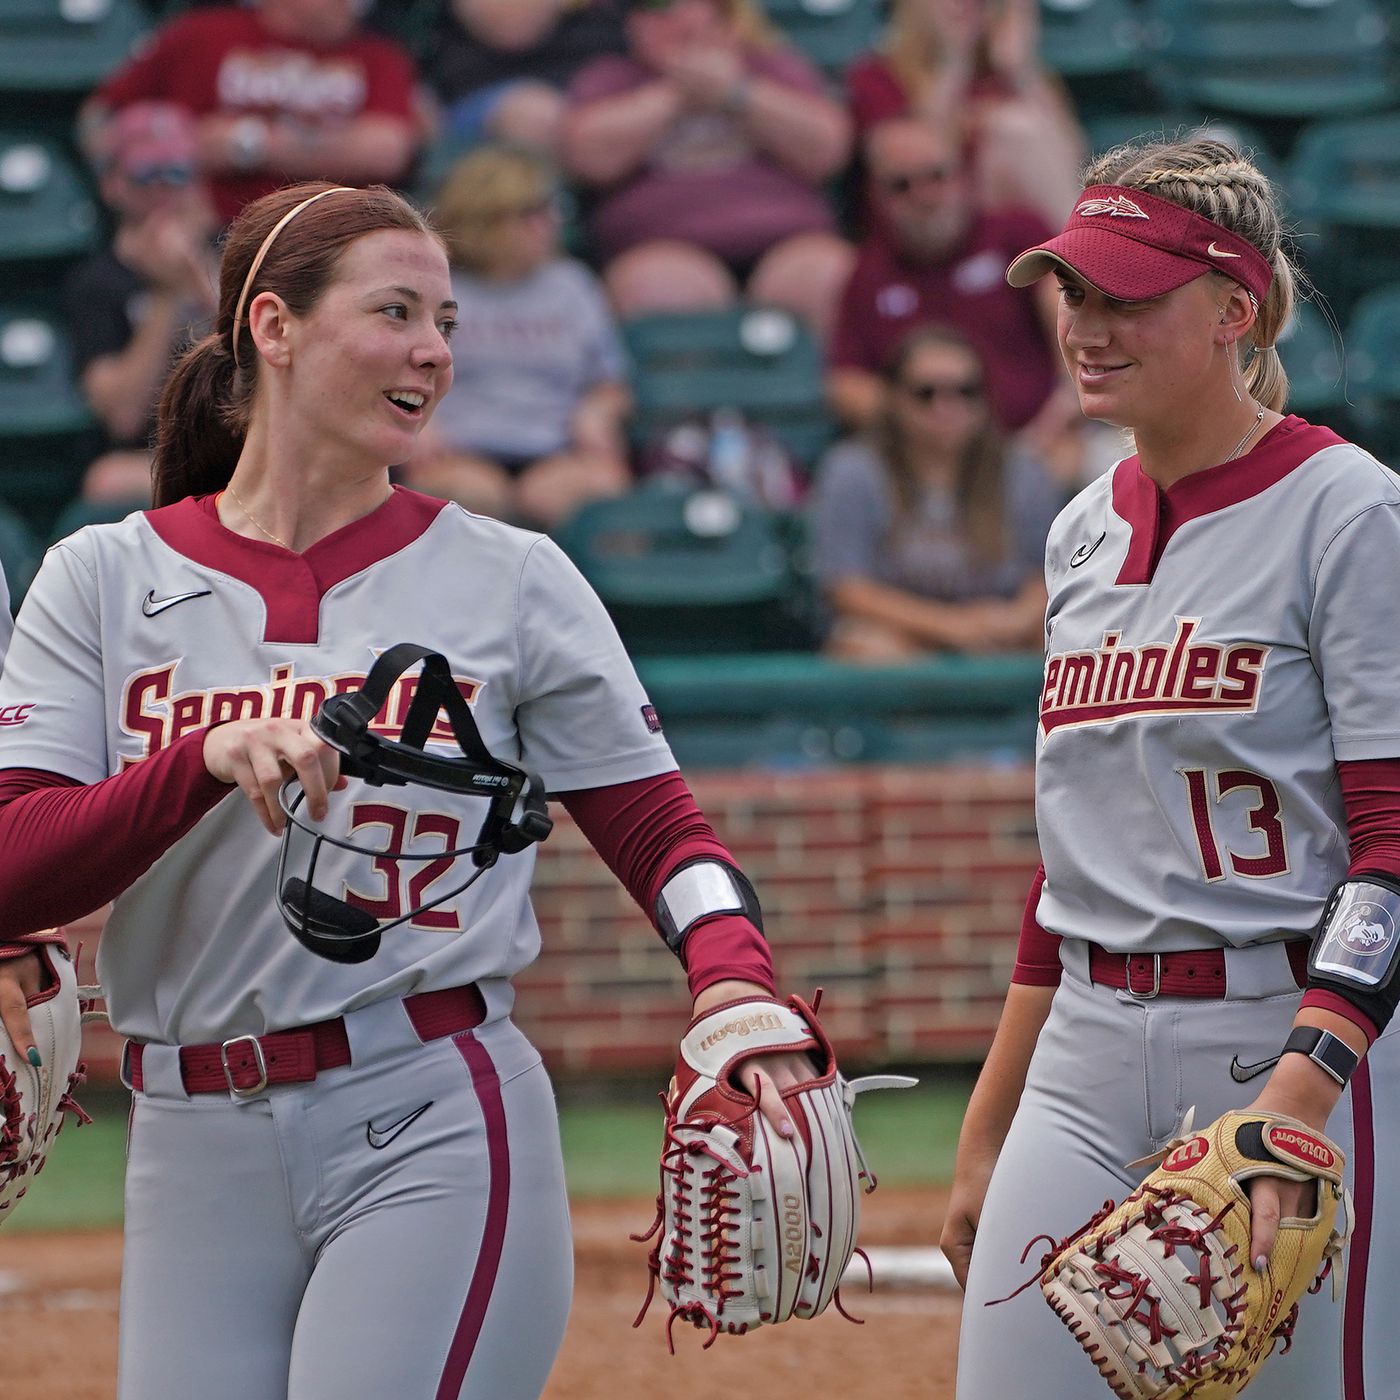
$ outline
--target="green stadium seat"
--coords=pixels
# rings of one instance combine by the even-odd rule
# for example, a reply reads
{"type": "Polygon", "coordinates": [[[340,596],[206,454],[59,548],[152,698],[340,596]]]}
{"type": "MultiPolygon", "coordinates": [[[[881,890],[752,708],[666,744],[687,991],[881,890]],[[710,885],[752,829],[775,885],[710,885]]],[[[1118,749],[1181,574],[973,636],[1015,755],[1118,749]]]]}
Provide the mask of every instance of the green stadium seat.
{"type": "Polygon", "coordinates": [[[128,57],[144,34],[152,27],[151,17],[136,0],[5,0],[0,6],[0,92],[84,95],[128,57]]]}
{"type": "Polygon", "coordinates": [[[927,763],[988,756],[1023,762],[1033,753],[1042,667],[1040,653],[1018,653],[986,658],[942,655],[891,666],[850,665],[812,653],[641,657],[637,668],[679,762],[686,768],[800,767],[852,762],[927,763]]]}
{"type": "Polygon", "coordinates": [[[0,304],[0,438],[51,436],[76,433],[90,426],[93,420],[74,379],[71,352],[64,327],[57,313],[40,305],[0,304]]]}
{"type": "Polygon", "coordinates": [[[11,610],[16,610],[42,558],[44,546],[22,517],[4,505],[0,505],[0,565],[3,569],[10,599],[11,610]]]}
{"type": "Polygon", "coordinates": [[[1205,138],[1223,141],[1250,157],[1262,172],[1273,181],[1282,182],[1284,170],[1264,134],[1248,122],[1229,117],[1212,116],[1184,111],[1167,113],[1142,111],[1133,113],[1117,112],[1087,119],[1084,125],[1091,151],[1096,155],[1127,142],[1205,138]]]}
{"type": "Polygon", "coordinates": [[[1388,41],[1389,25],[1379,0],[1152,0],[1150,11],[1162,47],[1150,73],[1170,102],[1190,107],[1223,110],[1292,121],[1382,110],[1400,94],[1388,41]]]}
{"type": "Polygon", "coordinates": [[[1290,382],[1288,408],[1315,421],[1341,429],[1347,413],[1347,366],[1343,357],[1341,334],[1313,302],[1298,304],[1293,318],[1278,342],[1278,349],[1290,382]]]}
{"type": "Polygon", "coordinates": [[[831,79],[838,80],[853,61],[875,44],[883,24],[883,8],[879,0],[766,0],[762,8],[767,18],[817,67],[831,79]]]}
{"type": "Polygon", "coordinates": [[[63,539],[88,525],[112,523],[121,521],[134,512],[148,508],[149,502],[145,500],[116,500],[90,501],[79,498],[71,501],[59,514],[50,531],[49,538],[53,542],[63,539]]]}
{"type": "Polygon", "coordinates": [[[770,428],[804,468],[809,468],[834,436],[834,425],[824,401],[822,355],[812,335],[790,313],[766,307],[714,312],[651,315],[630,320],[622,328],[632,364],[632,384],[636,405],[632,434],[639,443],[651,442],[662,430],[726,407],[740,410],[748,420],[770,428]]]}
{"type": "Polygon", "coordinates": [[[811,645],[812,634],[802,617],[803,593],[795,575],[778,518],[715,490],[694,491],[655,481],[622,498],[589,502],[558,530],[557,541],[602,598],[630,649],[640,654],[760,650],[811,645]]]}
{"type": "Polygon", "coordinates": [[[1333,299],[1347,305],[1373,288],[1400,279],[1400,112],[1379,116],[1314,123],[1302,131],[1289,164],[1287,187],[1292,220],[1307,233],[1312,273],[1333,299]]]}
{"type": "Polygon", "coordinates": [[[1143,71],[1147,62],[1144,28],[1137,7],[1128,0],[1040,0],[1041,56],[1050,68],[1066,79],[1090,78],[1143,71]]]}
{"type": "Polygon", "coordinates": [[[1393,455],[1400,447],[1400,282],[1371,291],[1356,304],[1347,327],[1349,384],[1357,404],[1357,416],[1364,426],[1368,446],[1379,453],[1393,455]]]}
{"type": "Polygon", "coordinates": [[[89,252],[96,246],[99,234],[97,207],[77,166],[56,139],[14,130],[0,130],[0,262],[45,258],[67,258],[89,252]]]}

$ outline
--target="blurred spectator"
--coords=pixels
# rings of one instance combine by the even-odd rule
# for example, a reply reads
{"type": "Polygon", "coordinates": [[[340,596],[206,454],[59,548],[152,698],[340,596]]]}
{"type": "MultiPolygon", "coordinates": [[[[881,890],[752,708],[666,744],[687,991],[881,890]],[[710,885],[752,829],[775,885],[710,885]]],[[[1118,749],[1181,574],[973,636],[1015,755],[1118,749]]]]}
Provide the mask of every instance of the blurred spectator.
{"type": "Polygon", "coordinates": [[[628,408],[623,351],[601,288],[586,266],[560,255],[553,171],[541,155],[527,150],[486,146],[461,159],[449,177],[433,213],[449,244],[458,324],[453,338],[455,381],[438,408],[405,479],[416,488],[454,499],[476,511],[548,529],[563,520],[587,499],[622,493],[629,484],[622,420],[628,408]]]}
{"type": "Polygon", "coordinates": [[[883,49],[859,59],[848,74],[849,99],[860,138],[885,119],[916,115],[942,130],[953,131],[970,154],[975,199],[982,208],[1030,207],[1058,228],[1080,190],[1079,170],[1088,152],[1065,87],[1038,59],[1039,0],[893,0],[891,20],[883,49]]]}
{"type": "Polygon", "coordinates": [[[93,255],[73,270],[66,288],[68,319],[82,389],[107,438],[108,450],[88,468],[81,492],[86,499],[146,502],[150,492],[150,442],[157,400],[170,363],[189,341],[204,334],[216,308],[217,257],[212,242],[218,226],[207,192],[196,176],[194,127],[186,109],[173,104],[142,102],[124,108],[101,130],[94,166],[101,195],[116,224],[112,247],[93,255]]]}
{"type": "Polygon", "coordinates": [[[825,650],[847,660],[895,661],[942,649],[981,652],[1038,646],[1046,600],[1042,571],[1045,539],[1062,498],[1036,460],[1019,450],[1006,451],[989,411],[983,367],[971,345],[956,333],[928,326],[910,335],[891,362],[886,403],[867,438],[833,447],[820,467],[813,504],[813,561],[834,619],[825,650]]]}
{"type": "Polygon", "coordinates": [[[466,142],[493,140],[531,146],[556,155],[567,88],[578,71],[597,57],[626,51],[621,0],[447,0],[436,30],[428,77],[444,105],[444,132],[466,142]]]}
{"type": "Polygon", "coordinates": [[[627,19],[629,56],[601,58],[577,75],[564,125],[564,151],[573,175],[600,192],[591,229],[615,306],[624,317],[650,310],[712,308],[732,304],[743,282],[750,300],[792,309],[824,336],[837,293],[851,264],[852,249],[834,233],[835,219],[822,187],[848,160],[851,122],[843,109],[826,95],[819,74],[769,27],[750,0],[633,0],[627,19]]]}
{"type": "Polygon", "coordinates": [[[828,393],[834,410],[846,424],[862,428],[875,418],[883,395],[881,375],[888,359],[913,328],[931,322],[950,325],[967,337],[985,363],[990,409],[1001,431],[1026,433],[1038,456],[1080,416],[1072,388],[1061,369],[1055,329],[1058,291],[1052,278],[1022,290],[1008,286],[1003,273],[1017,252],[1047,238],[1051,232],[1038,216],[1026,211],[976,211],[955,140],[945,131],[917,118],[899,118],[878,125],[867,140],[867,161],[885,232],[868,236],[841,300],[829,353],[828,393]]]}
{"type": "Polygon", "coordinates": [[[406,173],[421,134],[412,58],[398,45],[358,26],[355,0],[256,0],[252,8],[224,4],[179,15],[160,28],[135,56],[100,86],[81,112],[85,146],[94,150],[94,133],[109,112],[140,100],[172,101],[185,107],[195,116],[199,163],[209,182],[218,216],[226,224],[245,203],[293,179],[322,178],[353,184],[397,181],[406,173]]]}

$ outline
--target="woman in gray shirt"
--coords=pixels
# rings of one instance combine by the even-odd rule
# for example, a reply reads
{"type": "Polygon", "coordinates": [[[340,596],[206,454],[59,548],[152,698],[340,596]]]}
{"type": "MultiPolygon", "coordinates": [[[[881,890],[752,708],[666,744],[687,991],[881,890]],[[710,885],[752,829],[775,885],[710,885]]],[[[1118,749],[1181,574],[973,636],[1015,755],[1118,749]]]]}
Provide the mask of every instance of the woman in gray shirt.
{"type": "Polygon", "coordinates": [[[554,171],[536,152],[484,145],[462,159],[448,178],[433,211],[449,246],[457,321],[453,350],[455,378],[404,477],[413,488],[452,499],[480,513],[549,530],[589,499],[622,493],[630,483],[622,421],[629,405],[622,345],[598,281],[582,263],[560,255],[554,171]]]}
{"type": "Polygon", "coordinates": [[[837,445],[821,464],[813,504],[814,563],[832,615],[827,654],[851,660],[894,661],[937,650],[985,652],[1038,646],[1045,603],[1042,564],[1045,538],[1062,498],[1038,461],[1017,450],[1006,450],[990,420],[981,361],[970,345],[952,330],[924,326],[903,342],[887,371],[885,405],[870,435],[837,445]]]}

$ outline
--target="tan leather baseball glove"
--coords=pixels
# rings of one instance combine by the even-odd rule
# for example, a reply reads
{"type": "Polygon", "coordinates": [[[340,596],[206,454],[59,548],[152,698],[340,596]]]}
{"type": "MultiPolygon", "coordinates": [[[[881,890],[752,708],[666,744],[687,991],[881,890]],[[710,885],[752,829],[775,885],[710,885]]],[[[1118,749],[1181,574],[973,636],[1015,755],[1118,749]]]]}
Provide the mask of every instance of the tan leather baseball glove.
{"type": "Polygon", "coordinates": [[[1118,1207],[1110,1202],[1076,1234],[1055,1244],[1041,1260],[1040,1286],[1046,1298],[1121,1400],[1226,1400],[1244,1388],[1281,1340],[1280,1354],[1288,1350],[1304,1290],[1316,1292],[1340,1255],[1352,1226],[1352,1202],[1342,1186],[1343,1155],[1332,1142],[1294,1118],[1260,1111],[1233,1111],[1194,1134],[1187,1125],[1157,1168],[1118,1207]],[[1251,1217],[1247,1183],[1260,1174],[1316,1184],[1316,1207],[1312,1216],[1281,1220],[1266,1271],[1257,1274],[1250,1262],[1251,1217]]]}

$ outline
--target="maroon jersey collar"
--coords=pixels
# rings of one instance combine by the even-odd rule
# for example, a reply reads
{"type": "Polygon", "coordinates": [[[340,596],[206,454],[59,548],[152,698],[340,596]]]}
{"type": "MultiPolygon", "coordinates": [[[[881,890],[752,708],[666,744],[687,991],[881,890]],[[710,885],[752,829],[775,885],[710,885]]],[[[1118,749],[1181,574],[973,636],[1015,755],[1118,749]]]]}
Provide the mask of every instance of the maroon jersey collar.
{"type": "Polygon", "coordinates": [[[1137,454],[1122,460],[1114,470],[1112,493],[1113,511],[1131,527],[1130,545],[1115,583],[1130,585],[1149,584],[1168,543],[1178,528],[1193,520],[1244,501],[1265,491],[1324,448],[1344,443],[1344,439],[1325,427],[1316,426],[1290,414],[1262,437],[1255,447],[1241,458],[1190,474],[1163,490],[1143,472],[1137,454]]]}
{"type": "Polygon", "coordinates": [[[269,542],[246,538],[227,529],[218,519],[214,496],[191,497],[145,513],[150,526],[168,546],[194,562],[236,578],[258,592],[266,608],[264,643],[313,643],[318,639],[320,600],[336,585],[399,551],[421,536],[445,506],[447,502],[394,486],[392,496],[379,508],[318,541],[299,555],[269,542]]]}

